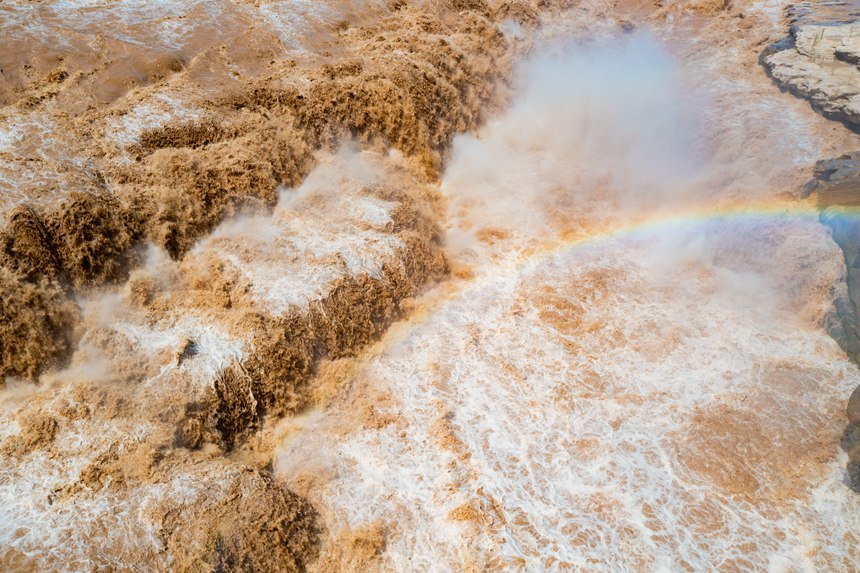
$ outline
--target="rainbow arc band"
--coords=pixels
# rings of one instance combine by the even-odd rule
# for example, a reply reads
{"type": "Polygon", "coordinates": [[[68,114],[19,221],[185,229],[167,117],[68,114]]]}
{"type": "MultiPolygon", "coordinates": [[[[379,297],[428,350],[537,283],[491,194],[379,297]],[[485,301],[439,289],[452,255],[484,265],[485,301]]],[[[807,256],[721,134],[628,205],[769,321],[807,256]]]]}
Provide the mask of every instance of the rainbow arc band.
{"type": "Polygon", "coordinates": [[[658,236],[674,231],[687,231],[706,226],[715,227],[730,225],[743,225],[764,224],[779,220],[792,221],[812,221],[818,219],[823,222],[835,217],[860,222],[860,206],[829,206],[823,209],[812,200],[777,198],[765,201],[746,203],[703,204],[648,213],[615,222],[610,222],[597,227],[570,234],[558,243],[536,251],[528,256],[525,263],[541,260],[563,253],[597,247],[602,244],[658,236]]]}
{"type": "Polygon", "coordinates": [[[381,346],[386,346],[408,336],[408,332],[430,321],[432,316],[479,292],[496,284],[503,276],[518,276],[562,256],[582,253],[623,242],[664,236],[673,232],[688,232],[705,227],[722,228],[728,225],[766,225],[776,221],[813,222],[835,217],[860,224],[860,206],[837,207],[832,206],[821,209],[815,200],[782,197],[758,202],[742,202],[694,205],[642,214],[631,218],[600,224],[545,243],[540,247],[524,250],[517,258],[506,264],[495,265],[489,274],[480,273],[472,277],[461,279],[429,295],[422,305],[402,323],[396,324],[381,346]]]}

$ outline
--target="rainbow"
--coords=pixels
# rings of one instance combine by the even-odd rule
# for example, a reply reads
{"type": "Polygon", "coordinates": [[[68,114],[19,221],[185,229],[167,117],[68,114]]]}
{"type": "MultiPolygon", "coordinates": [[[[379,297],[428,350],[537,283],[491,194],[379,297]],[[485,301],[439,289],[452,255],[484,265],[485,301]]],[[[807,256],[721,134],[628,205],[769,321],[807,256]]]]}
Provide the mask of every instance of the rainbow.
{"type": "Polygon", "coordinates": [[[561,253],[594,247],[604,244],[641,237],[656,236],[672,230],[686,230],[706,225],[751,224],[762,224],[777,221],[817,220],[822,216],[834,216],[843,219],[860,221],[860,206],[833,206],[822,209],[814,200],[805,200],[794,198],[775,198],[757,202],[710,204],[702,204],[647,213],[622,220],[612,221],[579,231],[569,233],[553,244],[529,253],[526,260],[544,259],[561,253]]]}
{"type": "MultiPolygon", "coordinates": [[[[702,204],[642,214],[628,219],[608,222],[565,235],[540,247],[524,251],[514,262],[506,264],[500,271],[518,274],[559,257],[621,241],[660,235],[673,230],[691,230],[705,225],[744,224],[771,224],[775,221],[817,221],[821,215],[830,213],[860,222],[860,206],[830,207],[822,210],[813,199],[802,199],[783,197],[758,202],[702,204]]],[[[384,349],[408,336],[413,329],[427,323],[433,315],[459,300],[479,292],[498,279],[498,273],[489,273],[451,281],[430,292],[405,320],[395,324],[370,352],[373,357],[381,353],[384,349]]]]}

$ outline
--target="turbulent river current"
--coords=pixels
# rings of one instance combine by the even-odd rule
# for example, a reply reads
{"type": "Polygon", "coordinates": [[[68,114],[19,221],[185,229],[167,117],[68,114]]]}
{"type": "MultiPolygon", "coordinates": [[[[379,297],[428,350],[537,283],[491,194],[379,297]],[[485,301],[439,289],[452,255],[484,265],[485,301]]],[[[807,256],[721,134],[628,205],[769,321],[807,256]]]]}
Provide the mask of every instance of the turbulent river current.
{"type": "Polygon", "coordinates": [[[855,150],[860,138],[773,84],[757,61],[762,49],[786,35],[788,2],[757,2],[429,2],[75,2],[0,3],[0,169],[0,201],[5,219],[0,238],[0,375],[0,569],[11,571],[788,571],[860,571],[860,500],[846,473],[845,404],[860,374],[823,325],[847,290],[844,256],[801,189],[817,159],[855,150]]]}

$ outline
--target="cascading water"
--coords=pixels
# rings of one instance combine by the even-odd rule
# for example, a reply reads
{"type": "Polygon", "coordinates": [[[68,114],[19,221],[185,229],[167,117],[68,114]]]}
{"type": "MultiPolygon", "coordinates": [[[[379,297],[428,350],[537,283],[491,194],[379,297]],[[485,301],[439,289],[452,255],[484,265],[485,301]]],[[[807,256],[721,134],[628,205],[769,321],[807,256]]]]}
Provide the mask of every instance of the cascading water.
{"type": "Polygon", "coordinates": [[[459,139],[441,185],[448,199],[448,241],[453,266],[462,276],[426,295],[415,318],[397,327],[370,353],[340,402],[280,448],[277,473],[309,493],[337,534],[379,523],[387,531],[383,570],[790,571],[853,570],[858,561],[859,501],[845,485],[839,437],[844,425],[842,403],[860,378],[820,326],[842,274],[840,253],[818,222],[814,206],[786,199],[778,183],[761,175],[772,155],[747,157],[741,171],[712,150],[732,144],[737,132],[712,128],[752,119],[749,110],[714,107],[721,94],[674,61],[652,36],[640,34],[587,47],[554,48],[522,65],[520,92],[507,111],[474,136],[459,139]]]}
{"type": "Polygon", "coordinates": [[[7,223],[0,231],[0,369],[8,377],[0,397],[0,568],[12,571],[855,571],[860,569],[860,498],[848,487],[840,439],[845,425],[844,404],[860,375],[822,326],[836,299],[846,296],[844,260],[812,202],[797,193],[815,159],[857,147],[857,139],[770,84],[756,60],[764,45],[784,33],[780,3],[688,3],[666,5],[460,0],[453,2],[164,2],[46,3],[0,5],[0,27],[12,42],[0,69],[0,201],[7,223]],[[40,57],[21,55],[41,45],[40,57]]]}

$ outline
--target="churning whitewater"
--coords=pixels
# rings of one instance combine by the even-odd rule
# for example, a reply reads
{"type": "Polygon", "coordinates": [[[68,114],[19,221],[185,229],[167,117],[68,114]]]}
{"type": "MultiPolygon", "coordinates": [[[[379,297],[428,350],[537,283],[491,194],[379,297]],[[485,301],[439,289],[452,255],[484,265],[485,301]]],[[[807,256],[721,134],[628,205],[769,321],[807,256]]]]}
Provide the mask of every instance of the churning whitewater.
{"type": "Polygon", "coordinates": [[[307,491],[332,525],[345,529],[377,523],[387,531],[383,570],[837,571],[855,569],[860,511],[855,495],[843,484],[844,461],[838,447],[844,399],[858,383],[858,375],[820,326],[842,277],[841,257],[811,208],[790,203],[761,210],[751,203],[784,191],[761,174],[775,158],[763,148],[762,166],[721,163],[709,147],[744,144],[711,131],[717,113],[725,123],[745,120],[744,111],[713,107],[722,93],[710,93],[648,33],[589,45],[554,46],[520,66],[520,95],[477,135],[459,138],[441,185],[448,201],[448,242],[457,278],[424,296],[413,319],[394,327],[352,376],[345,396],[280,448],[277,473],[307,491]]]}
{"type": "Polygon", "coordinates": [[[773,84],[757,61],[764,48],[786,34],[785,2],[428,1],[144,3],[122,0],[93,4],[53,1],[0,5],[0,30],[12,48],[0,58],[0,320],[0,569],[11,571],[443,571],[804,572],[860,570],[860,501],[847,471],[845,402],[860,382],[860,373],[826,327],[840,320],[836,302],[851,299],[844,254],[820,219],[819,203],[799,192],[816,160],[858,149],[860,138],[773,84]]]}

